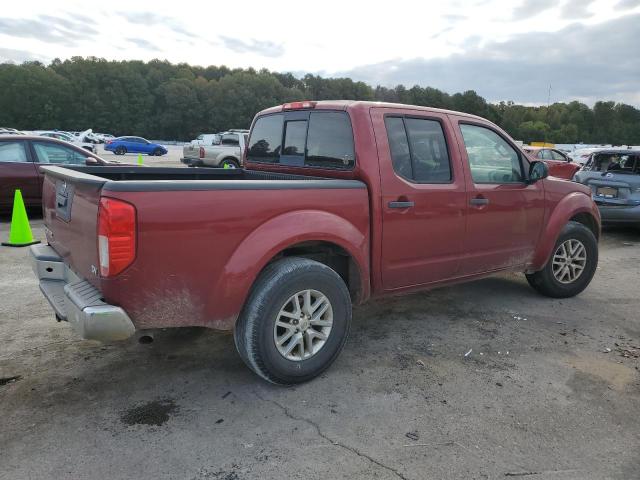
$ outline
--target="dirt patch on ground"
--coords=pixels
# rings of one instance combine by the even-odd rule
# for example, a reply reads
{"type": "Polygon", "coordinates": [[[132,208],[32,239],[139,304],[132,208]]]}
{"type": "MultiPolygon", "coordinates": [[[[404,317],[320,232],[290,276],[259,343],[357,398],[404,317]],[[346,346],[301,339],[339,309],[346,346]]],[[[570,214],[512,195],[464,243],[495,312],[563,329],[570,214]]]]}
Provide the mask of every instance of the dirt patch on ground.
{"type": "Polygon", "coordinates": [[[605,358],[600,358],[594,355],[581,354],[567,360],[567,364],[581,372],[597,378],[605,382],[618,391],[624,390],[626,386],[634,381],[637,372],[633,369],[620,363],[615,362],[605,358]]]}
{"type": "Polygon", "coordinates": [[[178,411],[178,407],[172,399],[164,399],[150,402],[130,408],[121,415],[122,422],[129,426],[136,425],[147,425],[160,426],[167,422],[172,414],[178,411]]]}

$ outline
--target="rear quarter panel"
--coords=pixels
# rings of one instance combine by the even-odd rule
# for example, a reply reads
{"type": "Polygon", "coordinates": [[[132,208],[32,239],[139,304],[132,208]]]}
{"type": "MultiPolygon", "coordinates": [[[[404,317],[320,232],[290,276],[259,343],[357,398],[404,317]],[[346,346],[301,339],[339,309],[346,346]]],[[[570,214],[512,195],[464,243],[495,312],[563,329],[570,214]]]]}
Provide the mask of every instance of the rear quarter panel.
{"type": "Polygon", "coordinates": [[[122,199],[135,205],[137,212],[137,255],[133,264],[116,278],[101,280],[101,289],[107,301],[124,307],[138,328],[185,326],[203,326],[224,330],[232,329],[257,275],[277,253],[288,247],[305,241],[320,240],[340,245],[351,254],[359,266],[361,278],[366,281],[368,294],[369,223],[367,190],[362,184],[362,188],[346,189],[221,190],[142,192],[115,192],[103,191],[103,195],[122,199]]]}

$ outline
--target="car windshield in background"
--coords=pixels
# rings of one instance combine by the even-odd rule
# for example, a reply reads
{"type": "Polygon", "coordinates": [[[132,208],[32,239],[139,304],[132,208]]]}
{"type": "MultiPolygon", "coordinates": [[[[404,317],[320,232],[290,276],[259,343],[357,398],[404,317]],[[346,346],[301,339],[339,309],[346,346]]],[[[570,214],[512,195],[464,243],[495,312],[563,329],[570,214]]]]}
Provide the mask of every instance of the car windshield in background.
{"type": "Polygon", "coordinates": [[[635,174],[640,173],[640,152],[612,152],[598,153],[594,154],[589,162],[585,167],[585,170],[614,173],[635,174]]]}

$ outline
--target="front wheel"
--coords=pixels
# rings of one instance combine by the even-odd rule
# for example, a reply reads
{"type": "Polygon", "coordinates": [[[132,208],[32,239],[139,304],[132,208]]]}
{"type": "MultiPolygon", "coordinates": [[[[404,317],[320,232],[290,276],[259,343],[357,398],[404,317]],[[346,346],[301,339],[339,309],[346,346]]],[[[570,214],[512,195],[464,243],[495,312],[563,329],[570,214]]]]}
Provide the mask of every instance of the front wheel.
{"type": "Polygon", "coordinates": [[[158,148],[156,148],[152,153],[152,155],[157,156],[162,156],[163,154],[163,153],[162,149],[158,148]]]}
{"type": "Polygon", "coordinates": [[[552,256],[542,270],[526,275],[528,283],[536,290],[543,295],[555,298],[565,298],[574,296],[580,293],[588,286],[596,271],[598,260],[598,248],[597,241],[592,231],[582,224],[570,221],[563,229],[556,243],[552,256]]]}
{"type": "Polygon", "coordinates": [[[248,367],[265,380],[276,384],[287,385],[305,382],[319,375],[331,365],[345,345],[351,322],[351,299],[345,283],[335,271],[321,263],[304,258],[288,257],[277,261],[266,267],[257,280],[236,325],[234,336],[237,349],[241,357],[248,367]]]}

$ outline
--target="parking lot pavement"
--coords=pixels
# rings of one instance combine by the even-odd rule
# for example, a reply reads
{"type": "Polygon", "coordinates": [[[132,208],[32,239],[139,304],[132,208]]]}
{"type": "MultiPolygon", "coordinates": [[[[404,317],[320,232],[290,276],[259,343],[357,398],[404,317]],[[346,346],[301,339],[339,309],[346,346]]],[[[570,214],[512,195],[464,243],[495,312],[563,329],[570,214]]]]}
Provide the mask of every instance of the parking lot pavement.
{"type": "MultiPolygon", "coordinates": [[[[576,299],[554,300],[542,297],[529,288],[521,275],[503,275],[460,286],[373,302],[355,310],[351,336],[342,355],[323,376],[307,384],[288,389],[267,385],[246,369],[234,349],[232,337],[201,329],[161,330],[149,346],[132,341],[103,345],[77,339],[65,323],[56,323],[26,261],[27,249],[0,248],[0,378],[0,426],[1,478],[218,479],[474,479],[497,478],[566,479],[628,479],[640,477],[640,360],[628,352],[640,344],[639,288],[640,233],[629,229],[604,232],[599,269],[591,286],[576,299]]],[[[36,235],[42,236],[42,220],[34,221],[36,235]]],[[[0,234],[5,239],[8,225],[2,222],[0,234]]]]}
{"type": "MultiPolygon", "coordinates": [[[[187,167],[179,161],[182,157],[183,147],[176,145],[165,145],[169,152],[165,155],[158,157],[142,154],[143,162],[146,166],[168,167],[187,167]]],[[[125,163],[137,163],[138,154],[134,154],[116,155],[112,152],[104,150],[104,145],[99,145],[97,155],[106,160],[116,160],[125,163]]]]}

